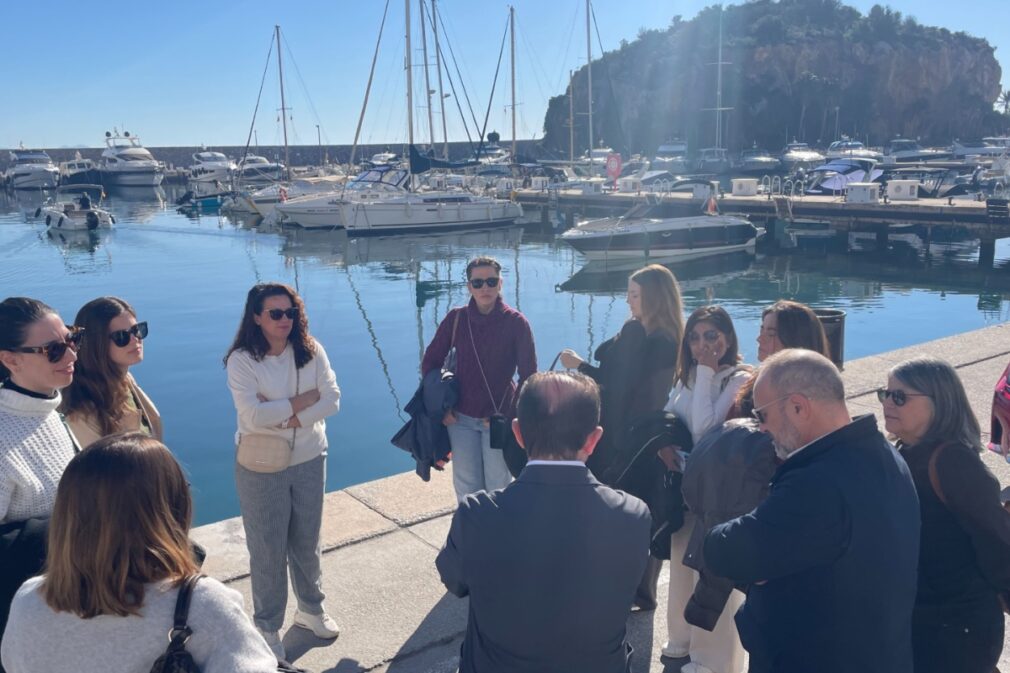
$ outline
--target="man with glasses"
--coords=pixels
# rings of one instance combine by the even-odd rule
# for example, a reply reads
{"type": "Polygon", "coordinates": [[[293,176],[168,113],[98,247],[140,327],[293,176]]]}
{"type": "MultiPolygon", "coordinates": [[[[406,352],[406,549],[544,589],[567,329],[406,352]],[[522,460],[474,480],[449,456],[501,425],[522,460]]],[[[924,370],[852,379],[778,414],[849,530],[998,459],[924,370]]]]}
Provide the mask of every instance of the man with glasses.
{"type": "Polygon", "coordinates": [[[750,673],[912,672],[911,615],[915,597],[919,539],[919,506],[907,466],[877,428],[875,418],[869,414],[852,419],[846,406],[844,387],[836,367],[825,357],[810,351],[789,348],[765,360],[754,387],[754,415],[763,430],[771,435],[783,463],[775,473],[768,498],[751,513],[715,527],[705,536],[704,559],[713,573],[750,586],[746,602],[736,617],[741,640],[750,654],[750,673]]]}

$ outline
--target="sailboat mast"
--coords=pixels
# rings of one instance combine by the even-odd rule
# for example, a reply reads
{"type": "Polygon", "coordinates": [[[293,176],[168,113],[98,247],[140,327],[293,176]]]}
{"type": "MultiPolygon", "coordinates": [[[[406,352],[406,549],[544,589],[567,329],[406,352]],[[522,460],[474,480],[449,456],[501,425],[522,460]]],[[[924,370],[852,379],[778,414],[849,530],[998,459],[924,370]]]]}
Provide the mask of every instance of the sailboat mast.
{"type": "Polygon", "coordinates": [[[436,67],[438,72],[438,89],[440,105],[440,112],[442,120],[443,140],[443,159],[448,160],[449,156],[448,147],[446,118],[444,110],[444,103],[445,97],[443,89],[442,72],[441,67],[438,34],[437,0],[431,0],[431,21],[435,46],[436,67]]]}
{"type": "Polygon", "coordinates": [[[512,161],[516,162],[516,103],[515,80],[515,35],[514,6],[510,6],[510,26],[511,48],[511,96],[512,128],[512,146],[511,151],[512,157],[512,161]]]}
{"type": "Polygon", "coordinates": [[[279,25],[275,25],[275,30],[277,49],[279,82],[281,101],[281,111],[284,145],[285,169],[288,181],[290,179],[291,174],[287,130],[286,124],[287,110],[285,100],[283,74],[282,62],[280,29],[279,25]]]}
{"type": "Polygon", "coordinates": [[[434,134],[432,102],[431,96],[432,92],[430,84],[429,74],[427,44],[426,39],[424,0],[418,0],[419,4],[420,17],[421,27],[422,47],[424,66],[425,92],[427,104],[427,109],[429,132],[429,145],[433,148],[435,143],[434,134]]]}
{"type": "Polygon", "coordinates": [[[723,57],[722,53],[723,43],[723,14],[722,5],[720,5],[719,10],[718,38],[717,79],[716,121],[716,148],[722,148],[722,73],[723,57]]]}
{"type": "Polygon", "coordinates": [[[413,116],[412,75],[411,39],[410,0],[405,0],[405,62],[406,82],[407,104],[408,128],[408,142],[411,147],[414,143],[413,116]]]}
{"type": "Polygon", "coordinates": [[[569,117],[570,163],[574,163],[574,71],[570,71],[569,102],[569,117]]]}
{"type": "Polygon", "coordinates": [[[593,119],[592,68],[591,70],[592,57],[591,34],[591,0],[586,0],[586,31],[587,61],[588,89],[588,120],[589,142],[589,162],[590,174],[592,174],[593,168],[593,154],[594,144],[593,119]]]}

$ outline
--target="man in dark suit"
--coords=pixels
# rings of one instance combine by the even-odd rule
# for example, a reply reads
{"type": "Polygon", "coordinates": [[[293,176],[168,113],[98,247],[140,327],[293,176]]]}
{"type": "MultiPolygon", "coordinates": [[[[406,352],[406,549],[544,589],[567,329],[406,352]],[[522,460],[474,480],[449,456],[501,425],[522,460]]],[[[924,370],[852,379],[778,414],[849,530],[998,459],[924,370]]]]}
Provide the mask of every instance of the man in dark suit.
{"type": "Polygon", "coordinates": [[[705,537],[704,561],[713,573],[751,586],[745,604],[735,616],[741,639],[750,654],[750,673],[912,673],[911,620],[916,591],[920,519],[917,495],[907,465],[878,430],[872,414],[851,419],[846,405],[843,384],[835,365],[818,353],[794,349],[780,352],[763,363],[754,388],[754,415],[772,437],[779,457],[785,460],[773,476],[769,496],[753,512],[713,528],[705,537]]]}
{"type": "Polygon", "coordinates": [[[454,516],[447,542],[435,561],[443,582],[454,595],[470,597],[468,628],[461,649],[460,673],[624,673],[630,670],[631,647],[626,640],[626,621],[649,554],[650,517],[646,505],[636,498],[600,484],[584,465],[601,436],[599,395],[594,381],[580,374],[553,372],[530,376],[521,392],[513,432],[531,459],[516,481],[502,490],[467,495],[454,516]]]}

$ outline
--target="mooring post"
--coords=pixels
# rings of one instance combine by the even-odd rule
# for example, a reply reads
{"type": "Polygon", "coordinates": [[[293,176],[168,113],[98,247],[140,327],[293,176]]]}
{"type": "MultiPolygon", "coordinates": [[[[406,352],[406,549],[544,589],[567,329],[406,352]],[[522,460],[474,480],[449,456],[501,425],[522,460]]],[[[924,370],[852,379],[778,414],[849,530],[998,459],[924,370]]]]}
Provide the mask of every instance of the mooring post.
{"type": "Polygon", "coordinates": [[[996,238],[982,238],[980,244],[978,264],[980,268],[987,269],[991,269],[993,265],[995,256],[995,250],[996,238]]]}

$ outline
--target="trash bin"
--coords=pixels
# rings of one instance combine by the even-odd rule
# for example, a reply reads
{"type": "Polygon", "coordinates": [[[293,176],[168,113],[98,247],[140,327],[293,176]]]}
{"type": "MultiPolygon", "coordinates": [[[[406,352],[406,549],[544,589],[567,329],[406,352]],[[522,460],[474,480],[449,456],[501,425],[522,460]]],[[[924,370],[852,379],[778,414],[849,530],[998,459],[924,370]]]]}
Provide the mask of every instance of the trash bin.
{"type": "Polygon", "coordinates": [[[812,309],[820,321],[825,333],[829,346],[830,360],[842,371],[844,360],[844,335],[846,312],[838,309],[812,309]]]}

